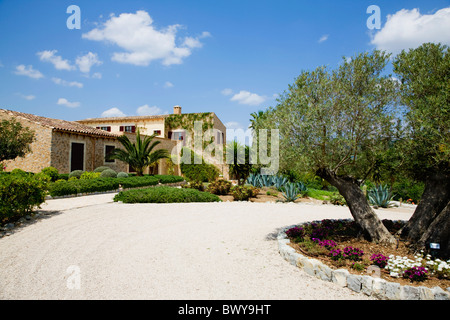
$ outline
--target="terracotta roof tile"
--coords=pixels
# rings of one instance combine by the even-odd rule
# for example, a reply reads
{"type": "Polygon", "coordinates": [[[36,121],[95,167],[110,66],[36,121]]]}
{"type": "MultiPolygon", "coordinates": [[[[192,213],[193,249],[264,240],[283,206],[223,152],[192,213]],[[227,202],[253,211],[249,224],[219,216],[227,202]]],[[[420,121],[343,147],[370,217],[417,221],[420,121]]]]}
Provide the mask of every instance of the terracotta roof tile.
{"type": "Polygon", "coordinates": [[[77,133],[98,136],[113,137],[117,137],[118,135],[99,129],[78,123],[78,122],[49,118],[21,112],[15,111],[10,110],[0,109],[0,111],[15,117],[21,117],[33,122],[39,124],[43,126],[49,127],[57,131],[60,131],[72,133],[77,133]]]}

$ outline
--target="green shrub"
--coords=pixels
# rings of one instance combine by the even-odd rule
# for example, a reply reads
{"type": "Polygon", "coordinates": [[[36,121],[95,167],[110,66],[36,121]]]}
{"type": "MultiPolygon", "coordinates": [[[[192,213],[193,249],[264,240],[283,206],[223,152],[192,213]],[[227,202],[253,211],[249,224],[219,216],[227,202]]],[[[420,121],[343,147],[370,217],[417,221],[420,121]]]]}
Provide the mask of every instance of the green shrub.
{"type": "Polygon", "coordinates": [[[202,192],[194,189],[166,187],[158,187],[143,189],[122,191],[114,197],[114,201],[121,201],[125,203],[175,203],[198,202],[218,202],[222,200],[216,195],[214,195],[207,192],[202,192]]]}
{"type": "Polygon", "coordinates": [[[116,178],[117,177],[117,173],[114,170],[110,169],[106,169],[101,172],[100,177],[104,178],[108,177],[112,178],[116,178]]]}
{"type": "Polygon", "coordinates": [[[159,181],[163,184],[179,182],[185,180],[181,177],[175,176],[156,175],[158,176],[126,177],[128,178],[104,178],[100,177],[96,179],[86,180],[71,178],[67,181],[61,181],[57,183],[51,183],[49,188],[50,194],[53,197],[57,196],[74,195],[80,193],[109,191],[119,189],[119,184],[124,188],[133,188],[157,185],[159,181]]]}
{"type": "Polygon", "coordinates": [[[81,180],[87,180],[99,178],[101,174],[100,172],[90,172],[86,171],[85,173],[84,171],[80,177],[81,180]]]}
{"type": "Polygon", "coordinates": [[[23,170],[18,168],[15,169],[14,168],[11,172],[11,174],[18,174],[25,175],[28,173],[23,170]]]}
{"type": "Polygon", "coordinates": [[[68,180],[69,178],[69,174],[58,174],[58,176],[57,180],[62,180],[60,179],[64,180],[68,180]]]}
{"type": "Polygon", "coordinates": [[[214,181],[218,178],[219,174],[218,169],[214,165],[206,163],[204,159],[187,148],[182,148],[182,158],[185,153],[190,153],[191,157],[190,164],[182,162],[180,166],[181,171],[188,181],[195,181],[210,182],[214,181]]]}
{"type": "Polygon", "coordinates": [[[234,200],[241,201],[247,201],[249,198],[254,197],[258,194],[259,190],[258,188],[251,186],[235,186],[230,189],[231,196],[232,195],[234,199],[234,200]]]}
{"type": "Polygon", "coordinates": [[[99,166],[101,167],[97,167],[96,170],[95,168],[93,172],[100,173],[106,170],[110,169],[110,167],[106,166],[99,166]]]}
{"type": "Polygon", "coordinates": [[[330,203],[334,205],[338,205],[343,206],[347,205],[345,199],[341,194],[337,193],[334,194],[329,197],[329,199],[330,203]]]}
{"type": "Polygon", "coordinates": [[[41,173],[48,175],[51,179],[51,181],[56,181],[59,177],[59,173],[57,169],[53,167],[50,166],[50,167],[43,168],[41,171],[41,173]]]}
{"type": "Polygon", "coordinates": [[[158,179],[160,183],[164,184],[181,182],[184,181],[184,178],[180,176],[172,175],[155,175],[151,177],[154,177],[158,179]]]}
{"type": "Polygon", "coordinates": [[[204,182],[198,181],[191,181],[186,185],[182,187],[186,188],[195,189],[200,191],[204,191],[205,189],[203,183],[204,182]]]}
{"type": "Polygon", "coordinates": [[[128,178],[129,176],[129,174],[125,172],[120,172],[117,174],[117,178],[128,178]]]}
{"type": "Polygon", "coordinates": [[[232,185],[230,181],[222,180],[216,180],[218,181],[211,182],[208,186],[206,190],[208,192],[218,195],[225,195],[229,193],[232,185]]]}
{"type": "Polygon", "coordinates": [[[72,171],[69,175],[69,178],[76,177],[74,178],[80,179],[80,178],[83,173],[83,171],[81,170],[76,170],[72,171]]]}
{"type": "Polygon", "coordinates": [[[45,201],[45,197],[47,192],[49,177],[42,174],[32,175],[16,173],[17,174],[0,175],[0,223],[16,220],[34,210],[34,208],[38,207],[45,201]]]}

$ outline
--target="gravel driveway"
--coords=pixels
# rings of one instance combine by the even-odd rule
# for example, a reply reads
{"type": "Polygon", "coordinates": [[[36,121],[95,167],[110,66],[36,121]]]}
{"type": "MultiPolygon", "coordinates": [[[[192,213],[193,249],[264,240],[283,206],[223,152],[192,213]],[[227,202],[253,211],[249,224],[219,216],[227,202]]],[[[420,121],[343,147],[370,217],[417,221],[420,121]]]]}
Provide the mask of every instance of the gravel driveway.
{"type": "MultiPolygon", "coordinates": [[[[347,207],[301,203],[296,204],[235,202],[171,204],[124,204],[111,202],[114,194],[104,194],[73,198],[48,200],[42,207],[42,215],[32,223],[15,229],[13,233],[0,239],[0,299],[212,299],[261,300],[324,299],[368,299],[368,297],[314,278],[286,262],[279,254],[275,237],[279,228],[306,221],[328,218],[352,218],[347,207]]],[[[409,219],[413,210],[399,209],[377,210],[382,219],[409,219]]]]}

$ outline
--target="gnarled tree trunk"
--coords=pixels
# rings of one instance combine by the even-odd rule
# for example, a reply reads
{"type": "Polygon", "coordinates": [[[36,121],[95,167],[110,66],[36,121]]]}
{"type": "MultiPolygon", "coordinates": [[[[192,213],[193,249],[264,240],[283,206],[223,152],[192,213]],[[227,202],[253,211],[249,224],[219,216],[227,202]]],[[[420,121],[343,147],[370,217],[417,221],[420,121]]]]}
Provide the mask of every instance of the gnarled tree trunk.
{"type": "Polygon", "coordinates": [[[333,172],[327,169],[319,169],[316,174],[327,181],[338,189],[340,193],[345,199],[352,215],[354,219],[369,235],[372,241],[387,245],[396,245],[396,238],[389,232],[375,213],[370,206],[365,196],[358,183],[354,178],[338,176],[333,172]]]}
{"type": "Polygon", "coordinates": [[[443,172],[436,172],[428,175],[425,182],[425,189],[420,201],[413,215],[405,226],[400,232],[415,249],[421,249],[428,250],[430,242],[439,243],[441,248],[439,252],[442,257],[449,257],[450,253],[449,243],[450,233],[450,218],[448,214],[450,198],[450,174],[443,172]]]}

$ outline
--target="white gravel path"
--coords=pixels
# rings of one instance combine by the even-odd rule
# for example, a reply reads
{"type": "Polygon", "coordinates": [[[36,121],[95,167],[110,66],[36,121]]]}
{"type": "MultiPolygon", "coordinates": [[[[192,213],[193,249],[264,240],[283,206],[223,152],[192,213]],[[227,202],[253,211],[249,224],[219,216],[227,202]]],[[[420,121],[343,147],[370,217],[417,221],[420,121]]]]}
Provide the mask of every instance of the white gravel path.
{"type": "MultiPolygon", "coordinates": [[[[0,299],[192,299],[281,300],[304,299],[368,299],[368,297],[312,277],[285,261],[279,254],[276,238],[278,228],[306,221],[328,218],[351,218],[348,208],[329,205],[236,202],[172,204],[121,204],[112,202],[114,193],[73,198],[49,200],[42,207],[42,212],[52,212],[0,239],[0,299]]],[[[412,209],[377,210],[381,218],[398,219],[410,219],[412,209]]]]}

